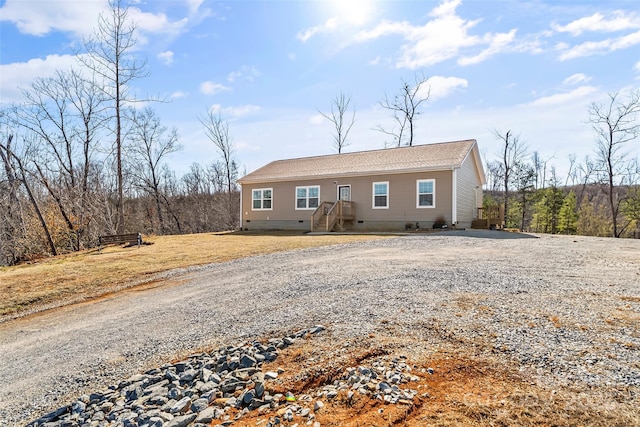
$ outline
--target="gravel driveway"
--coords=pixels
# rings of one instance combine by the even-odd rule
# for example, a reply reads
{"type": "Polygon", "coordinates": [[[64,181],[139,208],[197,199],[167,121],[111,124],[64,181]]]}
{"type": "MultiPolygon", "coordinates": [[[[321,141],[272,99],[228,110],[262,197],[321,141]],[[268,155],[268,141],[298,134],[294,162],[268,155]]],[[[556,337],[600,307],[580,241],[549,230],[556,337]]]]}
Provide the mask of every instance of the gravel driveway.
{"type": "Polygon", "coordinates": [[[101,388],[133,374],[199,348],[233,344],[249,339],[276,335],[322,323],[339,339],[352,339],[384,329],[414,338],[427,345],[445,341],[504,359],[548,387],[569,387],[600,392],[604,399],[635,401],[640,387],[640,240],[629,240],[547,235],[533,236],[485,231],[453,231],[266,255],[165,274],[161,286],[143,290],[132,289],[92,302],[80,304],[0,324],[0,425],[19,425],[84,393],[101,388]]]}

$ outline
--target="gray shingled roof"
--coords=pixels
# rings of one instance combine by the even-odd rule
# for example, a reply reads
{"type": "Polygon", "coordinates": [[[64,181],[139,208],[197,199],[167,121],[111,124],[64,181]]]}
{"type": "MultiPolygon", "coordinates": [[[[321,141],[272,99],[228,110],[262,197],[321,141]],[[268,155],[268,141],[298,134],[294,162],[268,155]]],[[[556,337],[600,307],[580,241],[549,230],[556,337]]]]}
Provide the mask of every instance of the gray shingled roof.
{"type": "Polygon", "coordinates": [[[245,176],[238,181],[242,184],[251,183],[297,180],[339,176],[361,176],[366,175],[410,172],[424,170],[443,170],[461,166],[462,162],[476,144],[475,139],[461,141],[449,142],[358,152],[274,161],[245,176]]]}

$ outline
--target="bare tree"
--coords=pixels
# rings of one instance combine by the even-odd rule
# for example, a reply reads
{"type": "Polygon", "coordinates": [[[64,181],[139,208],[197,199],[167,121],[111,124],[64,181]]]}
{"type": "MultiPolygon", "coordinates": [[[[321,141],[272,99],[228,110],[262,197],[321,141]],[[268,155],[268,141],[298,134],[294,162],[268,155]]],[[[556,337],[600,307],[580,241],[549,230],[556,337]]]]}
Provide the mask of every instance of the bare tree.
{"type": "Polygon", "coordinates": [[[543,162],[538,151],[533,151],[531,159],[535,174],[535,188],[538,189],[540,185],[540,180],[543,162]]]}
{"type": "Polygon", "coordinates": [[[135,56],[135,50],[136,40],[135,36],[136,26],[129,18],[129,10],[130,4],[120,0],[110,0],[108,12],[100,15],[97,28],[92,36],[84,41],[85,54],[78,53],[77,57],[81,63],[94,73],[103,79],[102,87],[106,98],[112,102],[115,140],[114,145],[116,161],[117,187],[116,209],[117,213],[116,228],[118,232],[123,232],[125,228],[123,197],[124,183],[122,161],[123,142],[122,125],[125,105],[134,101],[134,97],[128,92],[133,80],[147,76],[146,63],[135,56]]]}
{"type": "Polygon", "coordinates": [[[0,142],[0,156],[5,166],[5,170],[11,174],[26,190],[29,200],[37,216],[46,238],[50,250],[52,255],[57,255],[57,250],[52,238],[48,225],[43,216],[39,205],[32,191],[30,182],[27,178],[27,174],[26,169],[21,157],[12,148],[13,134],[9,134],[5,143],[0,142]]]}
{"type": "Polygon", "coordinates": [[[351,101],[351,96],[348,96],[341,92],[332,101],[330,113],[324,113],[320,110],[319,113],[333,124],[335,129],[334,142],[334,146],[339,154],[348,145],[347,140],[347,136],[355,121],[355,109],[352,110],[351,118],[346,117],[351,101]]]}
{"type": "Polygon", "coordinates": [[[520,227],[522,233],[525,229],[525,223],[528,212],[528,210],[535,187],[536,172],[534,167],[528,163],[522,162],[516,165],[514,173],[515,173],[515,183],[521,210],[520,227]]]}
{"type": "Polygon", "coordinates": [[[166,162],[162,167],[162,189],[160,193],[169,214],[175,222],[176,228],[178,233],[182,233],[182,229],[181,222],[171,200],[178,194],[178,185],[174,170],[170,169],[166,162]]]}
{"type": "Polygon", "coordinates": [[[402,86],[400,92],[391,99],[385,94],[384,99],[378,104],[383,108],[392,112],[394,120],[397,126],[389,130],[379,125],[375,129],[390,136],[395,140],[396,146],[400,147],[403,143],[411,147],[414,139],[414,130],[415,122],[421,113],[420,108],[421,104],[429,99],[430,93],[430,88],[427,89],[425,94],[424,86],[428,79],[423,75],[415,74],[413,84],[402,79],[402,86]]]}
{"type": "Polygon", "coordinates": [[[86,80],[76,71],[64,72],[59,70],[54,77],[36,79],[29,89],[22,91],[26,100],[24,105],[16,110],[16,124],[28,130],[31,135],[38,140],[39,153],[32,160],[40,180],[53,199],[68,229],[70,245],[76,250],[80,250],[82,238],[89,221],[89,177],[92,158],[98,144],[99,133],[103,126],[104,102],[94,83],[86,80]]]}
{"type": "Polygon", "coordinates": [[[198,118],[204,128],[205,134],[217,149],[222,158],[221,165],[222,166],[225,180],[226,192],[228,195],[227,201],[228,227],[234,227],[237,223],[234,213],[236,206],[234,202],[234,191],[238,168],[234,156],[234,145],[229,133],[229,126],[228,122],[222,119],[221,115],[212,109],[209,109],[205,115],[198,118]]]}
{"type": "Polygon", "coordinates": [[[541,159],[539,152],[534,151],[532,155],[532,160],[534,169],[536,174],[535,179],[535,185],[536,189],[545,189],[547,181],[547,176],[548,164],[555,156],[554,154],[546,159],[541,159]]]}
{"type": "Polygon", "coordinates": [[[206,171],[200,163],[195,162],[190,166],[190,170],[182,176],[182,183],[186,191],[186,195],[190,196],[209,195],[211,194],[210,186],[206,177],[206,171]]]}
{"type": "Polygon", "coordinates": [[[590,159],[589,155],[586,155],[583,162],[579,164],[576,170],[577,179],[581,182],[581,188],[577,198],[577,206],[581,205],[588,185],[590,182],[596,168],[594,161],[590,159]]]}
{"type": "Polygon", "coordinates": [[[2,135],[3,140],[7,140],[4,144],[0,143],[0,159],[4,167],[4,180],[0,180],[0,213],[0,242],[0,266],[6,261],[10,266],[19,260],[20,256],[17,249],[16,239],[18,238],[20,218],[19,213],[18,189],[20,185],[15,168],[12,156],[12,146],[13,134],[2,135]]]}
{"type": "Polygon", "coordinates": [[[590,123],[597,136],[596,147],[596,170],[597,178],[601,185],[602,190],[607,196],[613,228],[613,237],[619,237],[627,226],[619,227],[619,219],[620,207],[625,197],[621,187],[629,184],[635,178],[632,173],[634,169],[629,167],[632,161],[626,148],[626,144],[640,136],[640,124],[637,120],[637,116],[640,111],[640,90],[632,90],[626,97],[617,92],[609,95],[609,101],[604,104],[593,103],[588,110],[590,123]]]}
{"type": "Polygon", "coordinates": [[[497,138],[502,141],[502,149],[500,153],[500,170],[499,174],[504,188],[504,222],[507,226],[509,196],[514,172],[518,165],[522,163],[527,153],[526,145],[520,141],[519,136],[514,136],[509,129],[504,134],[497,130],[492,131],[497,138]]]}
{"type": "Polygon", "coordinates": [[[550,172],[551,176],[547,193],[546,202],[550,215],[550,230],[551,234],[556,234],[558,229],[560,211],[564,201],[564,192],[559,188],[560,180],[556,173],[555,167],[551,166],[550,172]]]}
{"type": "Polygon", "coordinates": [[[487,190],[494,192],[498,192],[501,185],[502,167],[499,161],[493,160],[495,161],[486,161],[487,179],[487,190]]]}
{"type": "Polygon", "coordinates": [[[162,163],[168,155],[181,149],[178,139],[177,129],[168,130],[166,126],[162,125],[160,119],[152,109],[148,107],[142,111],[131,110],[130,114],[132,125],[130,134],[132,159],[137,165],[131,168],[131,173],[135,179],[134,185],[150,195],[154,200],[159,226],[159,232],[164,234],[165,228],[162,206],[163,202],[168,203],[168,199],[164,197],[161,190],[162,170],[162,163]]]}
{"type": "Polygon", "coordinates": [[[572,186],[573,184],[574,186],[577,179],[577,168],[576,161],[577,163],[577,158],[576,154],[572,153],[573,154],[569,154],[568,158],[570,163],[569,164],[569,168],[565,182],[565,186],[568,186],[570,181],[571,181],[572,186]]]}

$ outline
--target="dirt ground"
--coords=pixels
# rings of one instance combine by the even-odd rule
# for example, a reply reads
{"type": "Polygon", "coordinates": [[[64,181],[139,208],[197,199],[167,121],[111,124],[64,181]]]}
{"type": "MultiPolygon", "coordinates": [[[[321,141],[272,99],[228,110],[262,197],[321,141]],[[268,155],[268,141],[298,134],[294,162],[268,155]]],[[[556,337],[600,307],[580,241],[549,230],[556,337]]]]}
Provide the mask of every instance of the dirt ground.
{"type": "MultiPolygon", "coordinates": [[[[516,366],[506,364],[498,358],[482,357],[464,348],[444,344],[433,350],[420,349],[415,343],[396,337],[371,334],[356,344],[351,342],[344,346],[329,338],[312,337],[283,351],[276,361],[266,364],[262,369],[283,372],[267,389],[273,394],[290,392],[304,400],[305,395],[323,402],[324,406],[313,414],[322,427],[415,426],[632,426],[640,425],[638,410],[633,406],[611,406],[605,401],[594,400],[592,396],[582,396],[570,390],[551,389],[541,386],[532,378],[519,372],[516,366]],[[411,374],[419,379],[401,386],[417,390],[418,394],[410,403],[390,404],[366,395],[355,393],[350,399],[346,391],[340,391],[336,398],[328,400],[319,394],[323,386],[338,380],[348,367],[366,366],[374,360],[390,360],[401,356],[411,368],[411,374]]],[[[296,416],[290,423],[282,419],[283,407],[279,410],[262,413],[253,411],[234,422],[234,426],[260,426],[279,417],[282,426],[307,425],[307,418],[296,416]]],[[[213,421],[213,427],[221,421],[213,421]]],[[[306,403],[311,409],[314,404],[306,403]]]]}
{"type": "MultiPolygon", "coordinates": [[[[403,356],[418,380],[407,385],[419,392],[411,402],[391,404],[356,394],[350,400],[344,391],[334,399],[322,399],[325,405],[314,414],[321,426],[640,426],[638,374],[640,367],[640,241],[566,236],[521,236],[513,233],[469,231],[375,241],[252,257],[170,274],[162,281],[0,324],[0,425],[17,426],[80,396],[198,350],[281,336],[291,330],[322,323],[328,330],[290,346],[265,370],[282,370],[282,374],[267,386],[272,391],[316,398],[321,388],[334,382],[347,368],[370,364],[379,359],[403,356]]],[[[250,412],[232,424],[240,426],[266,425],[277,413],[250,412]]],[[[308,420],[299,417],[281,426],[306,425],[308,420]]]]}

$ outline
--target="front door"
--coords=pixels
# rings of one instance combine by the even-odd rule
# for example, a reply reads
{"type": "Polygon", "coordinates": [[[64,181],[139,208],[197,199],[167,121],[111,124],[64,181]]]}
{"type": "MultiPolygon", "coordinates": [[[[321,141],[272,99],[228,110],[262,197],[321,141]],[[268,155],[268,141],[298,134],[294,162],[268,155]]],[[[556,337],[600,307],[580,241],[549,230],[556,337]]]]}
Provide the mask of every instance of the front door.
{"type": "Polygon", "coordinates": [[[342,185],[338,186],[338,199],[344,201],[350,201],[351,199],[351,186],[349,185],[342,185]]]}

